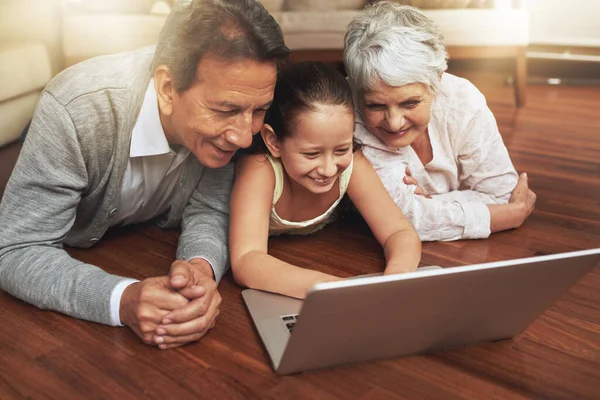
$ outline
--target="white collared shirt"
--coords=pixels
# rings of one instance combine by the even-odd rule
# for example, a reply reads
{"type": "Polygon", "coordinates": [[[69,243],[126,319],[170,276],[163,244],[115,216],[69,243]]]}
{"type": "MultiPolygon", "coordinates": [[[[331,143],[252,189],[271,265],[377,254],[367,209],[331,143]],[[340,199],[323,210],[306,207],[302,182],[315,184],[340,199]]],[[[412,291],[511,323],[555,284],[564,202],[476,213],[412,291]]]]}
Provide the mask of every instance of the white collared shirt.
{"type": "MultiPolygon", "coordinates": [[[[190,150],[182,146],[176,151],[169,145],[160,120],[157,96],[152,79],[148,86],[140,112],[132,132],[130,151],[130,156],[122,182],[117,210],[112,220],[112,226],[125,225],[146,221],[160,215],[168,209],[174,194],[174,190],[182,170],[183,161],[189,156],[190,150]]],[[[119,314],[121,297],[126,287],[138,281],[131,279],[119,283],[113,290],[110,301],[111,311],[111,318],[114,325],[121,325],[119,314]]]]}

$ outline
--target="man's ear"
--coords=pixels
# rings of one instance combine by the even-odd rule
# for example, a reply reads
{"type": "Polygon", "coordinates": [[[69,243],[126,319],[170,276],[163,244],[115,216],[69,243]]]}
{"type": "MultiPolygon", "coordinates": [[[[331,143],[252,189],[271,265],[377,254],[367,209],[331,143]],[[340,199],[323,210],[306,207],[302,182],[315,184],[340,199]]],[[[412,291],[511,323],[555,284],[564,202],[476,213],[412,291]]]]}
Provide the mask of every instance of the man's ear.
{"type": "Polygon", "coordinates": [[[265,144],[267,148],[273,157],[278,158],[280,157],[280,144],[278,139],[272,127],[268,124],[263,124],[260,133],[265,144]]]}
{"type": "Polygon", "coordinates": [[[171,116],[173,109],[173,97],[175,94],[175,88],[174,88],[170,72],[167,66],[161,65],[157,67],[154,73],[154,84],[157,95],[159,109],[161,113],[166,116],[171,116]]]}

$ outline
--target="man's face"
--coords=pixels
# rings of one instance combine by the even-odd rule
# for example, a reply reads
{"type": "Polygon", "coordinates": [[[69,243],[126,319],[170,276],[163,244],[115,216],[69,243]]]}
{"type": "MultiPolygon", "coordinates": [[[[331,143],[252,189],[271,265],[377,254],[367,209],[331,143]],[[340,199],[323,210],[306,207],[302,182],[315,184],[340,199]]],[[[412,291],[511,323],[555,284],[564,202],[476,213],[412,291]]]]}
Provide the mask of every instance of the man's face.
{"type": "Polygon", "coordinates": [[[252,135],[258,132],[263,125],[265,114],[273,98],[277,72],[275,62],[262,62],[248,59],[226,60],[209,54],[203,57],[198,65],[196,78],[191,86],[181,94],[172,90],[172,108],[170,116],[161,119],[169,142],[186,146],[204,166],[211,168],[218,168],[227,164],[238,149],[248,147],[252,141],[252,135]]]}

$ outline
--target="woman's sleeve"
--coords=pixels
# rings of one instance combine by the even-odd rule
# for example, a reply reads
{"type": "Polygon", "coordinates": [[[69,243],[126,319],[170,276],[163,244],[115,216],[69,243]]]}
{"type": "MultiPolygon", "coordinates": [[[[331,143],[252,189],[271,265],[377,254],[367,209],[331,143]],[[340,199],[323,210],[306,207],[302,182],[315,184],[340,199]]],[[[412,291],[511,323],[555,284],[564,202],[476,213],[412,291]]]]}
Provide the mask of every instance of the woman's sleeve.
{"type": "Polygon", "coordinates": [[[506,204],[518,181],[518,175],[514,168],[497,126],[496,121],[490,109],[486,106],[477,112],[464,128],[457,127],[455,132],[450,133],[455,137],[454,145],[457,150],[456,161],[459,166],[459,179],[461,190],[432,196],[434,198],[441,201],[480,202],[487,204],[506,204]]]}
{"type": "MultiPolygon", "coordinates": [[[[430,199],[414,194],[415,185],[406,185],[403,181],[405,167],[404,162],[375,166],[378,175],[392,198],[406,216],[410,220],[422,241],[449,241],[453,240],[487,238],[490,233],[490,214],[486,205],[479,201],[470,201],[464,202],[453,200],[442,200],[435,198],[430,199]]],[[[363,153],[369,153],[369,149],[364,149],[363,153]]]]}

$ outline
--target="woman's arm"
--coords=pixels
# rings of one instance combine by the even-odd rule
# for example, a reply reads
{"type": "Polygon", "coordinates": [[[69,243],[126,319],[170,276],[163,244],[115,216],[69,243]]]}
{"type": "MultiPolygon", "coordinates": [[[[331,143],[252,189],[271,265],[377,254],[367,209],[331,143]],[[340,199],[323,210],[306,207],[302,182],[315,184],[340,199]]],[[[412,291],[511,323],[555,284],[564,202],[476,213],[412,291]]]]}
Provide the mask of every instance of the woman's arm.
{"type": "Polygon", "coordinates": [[[348,189],[348,195],[369,226],[379,243],[383,246],[386,259],[386,274],[414,271],[418,266],[421,255],[421,243],[417,234],[413,227],[393,201],[382,184],[373,168],[360,151],[355,153],[353,170],[348,189]]]}
{"type": "Polygon", "coordinates": [[[471,118],[458,126],[452,126],[448,127],[456,162],[459,167],[459,174],[458,179],[462,190],[434,196],[441,200],[460,201],[480,201],[486,204],[506,204],[517,184],[518,177],[500,133],[494,116],[490,109],[483,103],[480,109],[473,114],[471,118]]]}
{"type": "Polygon", "coordinates": [[[268,254],[268,244],[269,222],[275,184],[275,178],[272,166],[264,155],[254,155],[241,158],[236,164],[236,176],[231,197],[230,208],[230,256],[232,272],[237,283],[244,286],[304,299],[308,290],[316,283],[336,280],[340,278],[313,270],[301,268],[280,260],[268,254]]]}
{"type": "Polygon", "coordinates": [[[496,204],[488,205],[490,212],[490,225],[491,232],[496,232],[519,227],[530,214],[533,210],[535,205],[536,197],[535,193],[528,188],[528,178],[526,172],[519,176],[519,180],[515,188],[512,193],[508,204],[496,204]]]}
{"type": "Polygon", "coordinates": [[[519,227],[533,210],[536,196],[528,187],[526,177],[519,177],[514,168],[493,114],[484,103],[479,110],[469,119],[465,121],[464,125],[449,126],[449,135],[456,153],[456,161],[459,165],[459,174],[458,178],[462,189],[442,194],[432,194],[431,198],[441,201],[457,201],[462,203],[475,202],[480,202],[487,205],[490,213],[490,232],[496,232],[519,227]]]}
{"type": "MultiPolygon", "coordinates": [[[[405,165],[400,163],[381,165],[376,171],[381,181],[394,202],[414,227],[421,241],[447,241],[454,240],[487,238],[490,233],[490,212],[487,206],[480,202],[441,201],[436,199],[431,199],[415,194],[415,185],[408,185],[403,182],[405,165]]],[[[370,153],[369,159],[377,158],[377,154],[370,153]]],[[[364,152],[373,152],[378,150],[365,148],[364,152]]]]}
{"type": "MultiPolygon", "coordinates": [[[[536,198],[535,193],[528,188],[527,174],[524,173],[519,176],[519,180],[511,195],[508,204],[487,204],[490,215],[490,230],[492,233],[519,227],[534,209],[536,198]]],[[[430,199],[433,197],[426,194],[412,175],[407,166],[405,175],[403,182],[408,185],[414,185],[415,189],[414,194],[430,199]]],[[[473,191],[455,191],[450,193],[444,198],[449,199],[454,194],[458,193],[463,194],[469,193],[474,194],[480,194],[482,203],[486,203],[486,195],[473,191]]],[[[473,197],[473,201],[477,201],[477,197],[473,197]]],[[[441,196],[435,196],[438,201],[441,196]]]]}

